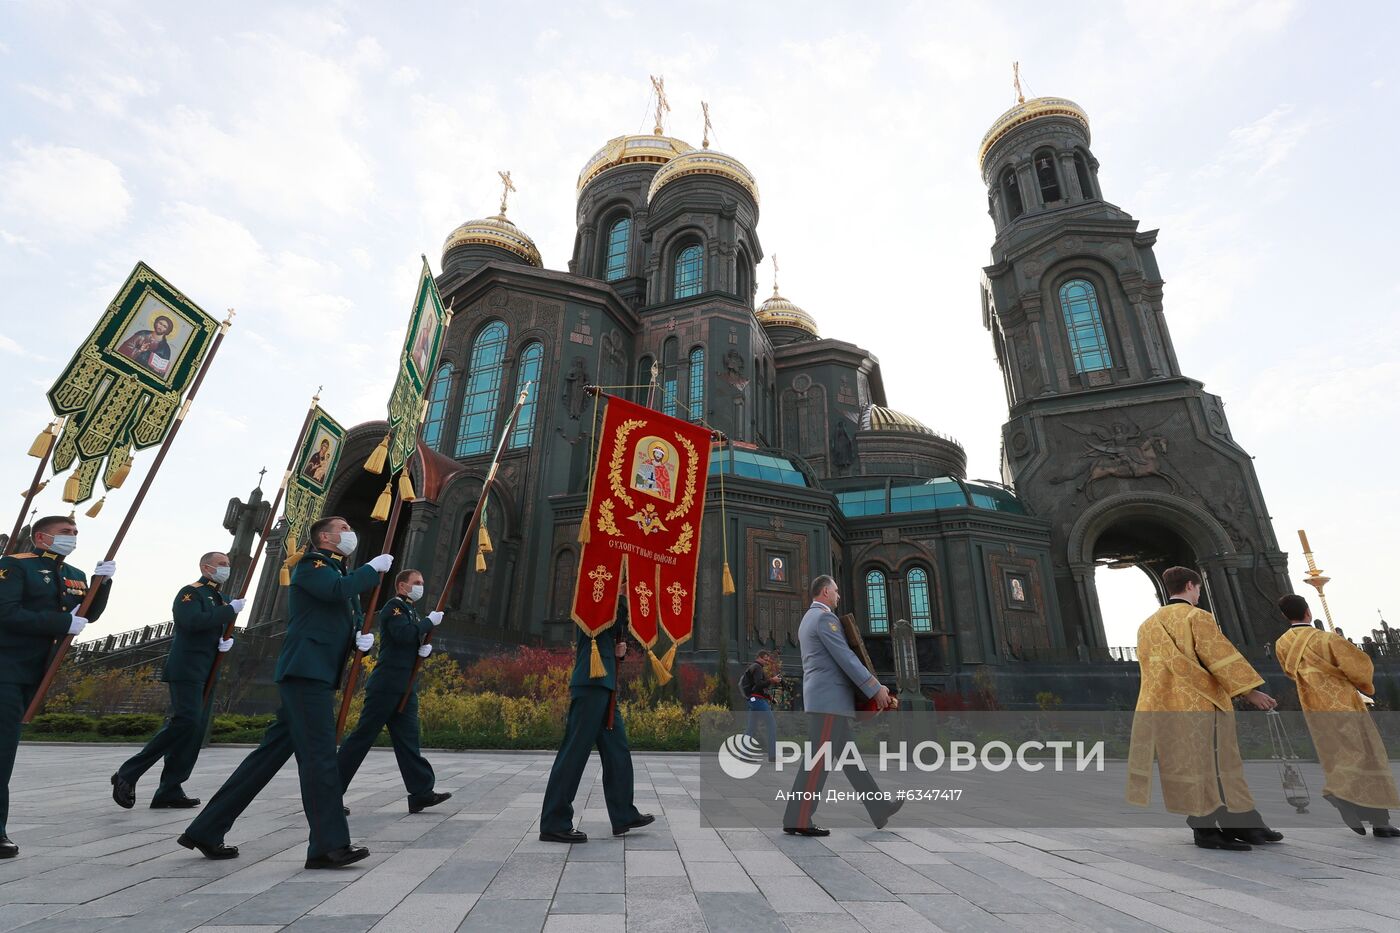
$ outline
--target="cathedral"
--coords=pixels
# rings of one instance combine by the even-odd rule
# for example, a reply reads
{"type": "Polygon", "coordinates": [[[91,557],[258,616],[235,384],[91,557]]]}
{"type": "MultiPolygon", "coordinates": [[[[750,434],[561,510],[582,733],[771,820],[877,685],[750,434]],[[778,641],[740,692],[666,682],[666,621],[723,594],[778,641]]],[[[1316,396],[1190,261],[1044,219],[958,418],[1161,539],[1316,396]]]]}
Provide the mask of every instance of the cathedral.
{"type": "MultiPolygon", "coordinates": [[[[1086,113],[1068,99],[1022,99],[992,124],[978,152],[993,226],[992,261],[982,272],[982,315],[1003,374],[1008,404],[1001,482],[969,480],[963,447],[920,420],[928,399],[887,399],[876,350],[823,331],[816,316],[777,291],[759,300],[760,183],[738,157],[665,135],[659,114],[654,133],[611,138],[584,162],[577,178],[576,237],[566,268],[546,268],[534,241],[501,210],[451,230],[443,246],[438,287],[454,313],[435,375],[412,479],[417,493],[392,545],[401,566],[422,568],[434,597],[477,501],[505,417],[524,383],[536,386],[509,435],[484,513],[496,546],[486,573],[467,572],[451,594],[439,644],[464,657],[512,644],[571,642],[570,613],[595,422],[589,384],[721,430],[733,442],[713,455],[703,537],[696,636],[680,655],[707,668],[775,646],[796,662],[795,634],[814,575],[833,574],[882,674],[915,661],[923,692],[965,690],[979,671],[992,676],[1015,703],[1054,683],[1072,694],[1097,677],[1137,670],[1109,653],[1094,587],[1095,566],[1138,567],[1154,579],[1175,563],[1201,567],[1208,580],[1207,601],[1232,641],[1257,648],[1277,632],[1274,598],[1291,590],[1249,455],[1231,438],[1221,401],[1181,372],[1169,333],[1153,246],[1156,238],[1101,192],[1086,113]],[[721,595],[723,556],[731,566],[738,593],[721,595]]],[[[361,557],[387,549],[369,515],[384,480],[361,469],[387,428],[381,420],[352,428],[325,506],[361,530],[361,557]]],[[[276,623],[276,546],[263,572],[255,621],[276,623]]]]}

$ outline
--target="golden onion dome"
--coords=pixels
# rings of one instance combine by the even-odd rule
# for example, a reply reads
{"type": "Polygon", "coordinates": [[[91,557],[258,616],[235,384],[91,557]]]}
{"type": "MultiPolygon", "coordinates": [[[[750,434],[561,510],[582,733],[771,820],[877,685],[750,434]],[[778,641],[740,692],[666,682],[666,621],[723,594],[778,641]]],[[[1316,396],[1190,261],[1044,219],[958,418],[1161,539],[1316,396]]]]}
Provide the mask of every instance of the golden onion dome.
{"type": "Polygon", "coordinates": [[[532,239],[502,213],[491,217],[468,221],[453,230],[444,243],[443,257],[456,248],[470,244],[490,246],[505,250],[523,259],[532,266],[542,267],[541,255],[532,239]]]}
{"type": "Polygon", "coordinates": [[[862,429],[870,431],[890,431],[923,434],[942,437],[939,433],[930,428],[914,417],[884,406],[870,405],[862,415],[862,429]]]}
{"type": "Polygon", "coordinates": [[[693,151],[693,147],[684,141],[659,134],[618,136],[610,140],[588,160],[578,176],[577,190],[581,192],[584,187],[601,174],[614,167],[625,164],[644,163],[663,165],[682,154],[693,151]]]}
{"type": "Polygon", "coordinates": [[[1051,116],[1067,117],[1081,124],[1087,133],[1089,129],[1089,121],[1086,113],[1079,105],[1067,99],[1052,97],[1038,97],[1019,102],[996,120],[984,136],[981,143],[978,156],[979,164],[983,164],[987,155],[996,143],[1013,130],[1036,119],[1051,116]]]}
{"type": "Polygon", "coordinates": [[[807,312],[792,302],[780,296],[775,285],[773,295],[761,304],[754,314],[762,326],[787,326],[800,329],[815,337],[819,336],[814,318],[807,312]]]}
{"type": "Polygon", "coordinates": [[[759,194],[755,178],[749,170],[736,158],[714,150],[700,149],[687,152],[671,160],[656,173],[652,180],[647,197],[649,204],[665,185],[681,177],[703,174],[725,177],[747,190],[757,204],[759,200],[759,194]]]}

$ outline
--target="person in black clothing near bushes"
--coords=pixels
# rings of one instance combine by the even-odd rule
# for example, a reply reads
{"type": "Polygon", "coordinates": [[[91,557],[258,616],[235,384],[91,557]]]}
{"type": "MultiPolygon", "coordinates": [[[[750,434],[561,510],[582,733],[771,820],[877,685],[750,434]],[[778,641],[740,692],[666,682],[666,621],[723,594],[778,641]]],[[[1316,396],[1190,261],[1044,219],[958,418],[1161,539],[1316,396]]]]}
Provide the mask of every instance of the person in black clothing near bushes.
{"type": "Polygon", "coordinates": [[[756,658],[746,669],[740,680],[740,689],[745,698],[748,716],[745,732],[749,737],[756,738],[757,723],[763,721],[768,759],[772,762],[776,757],[776,722],[772,709],[772,697],[768,691],[780,681],[780,675],[769,672],[776,660],[771,652],[765,649],[759,652],[756,658]]]}

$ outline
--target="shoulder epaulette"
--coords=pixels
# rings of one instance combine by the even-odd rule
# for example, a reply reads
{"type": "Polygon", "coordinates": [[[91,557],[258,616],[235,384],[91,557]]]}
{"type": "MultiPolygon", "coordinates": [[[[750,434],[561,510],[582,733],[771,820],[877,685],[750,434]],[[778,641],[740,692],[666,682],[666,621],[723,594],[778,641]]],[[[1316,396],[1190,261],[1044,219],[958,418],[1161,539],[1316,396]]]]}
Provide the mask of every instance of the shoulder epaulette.
{"type": "Polygon", "coordinates": [[[203,581],[198,581],[188,585],[193,588],[200,588],[205,585],[203,581]]]}
{"type": "Polygon", "coordinates": [[[13,559],[30,559],[39,557],[38,554],[31,552],[24,552],[8,555],[4,555],[13,559]]]}

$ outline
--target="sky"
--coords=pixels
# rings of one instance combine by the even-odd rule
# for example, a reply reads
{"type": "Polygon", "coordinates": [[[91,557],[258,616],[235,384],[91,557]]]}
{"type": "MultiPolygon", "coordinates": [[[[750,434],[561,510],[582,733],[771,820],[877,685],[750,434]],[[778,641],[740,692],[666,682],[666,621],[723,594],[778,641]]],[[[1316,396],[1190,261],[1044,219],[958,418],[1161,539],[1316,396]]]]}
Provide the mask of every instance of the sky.
{"type": "MultiPolygon", "coordinates": [[[[984,130],[1014,102],[1010,62],[1018,60],[1030,94],[1070,97],[1088,111],[1104,197],[1156,230],[1167,318],[1184,372],[1224,398],[1235,439],[1252,454],[1294,586],[1303,586],[1297,528],[1309,531],[1336,620],[1357,640],[1382,611],[1400,625],[1393,575],[1400,413],[1400,280],[1384,272],[1395,263],[1398,7],[1388,3],[1310,4],[1262,0],[1191,3],[826,3],[308,4],[44,3],[0,2],[0,364],[9,388],[0,415],[0,483],[16,511],[35,465],[24,451],[50,416],[44,394],[135,264],[143,259],[212,314],[235,307],[237,319],[122,551],[111,605],[94,636],[167,619],[174,591],[197,575],[197,555],[229,544],[220,522],[229,498],[248,495],[266,465],[270,496],[312,393],[346,425],[383,416],[422,253],[439,270],[442,240],[457,223],[496,212],[499,169],[513,172],[511,218],[536,240],[548,269],[565,269],[572,248],[576,173],[607,138],[648,130],[648,74],[663,74],[672,105],[667,132],[699,145],[702,99],[714,118],[712,146],[740,158],[759,180],[763,250],[780,255],[782,293],[814,315],[823,334],[859,343],[880,358],[889,404],[962,441],[972,477],[995,478],[1006,402],[990,339],[980,324],[979,279],[994,234],[975,156],[984,130]]],[[[1127,644],[1154,601],[1140,572],[1102,570],[1099,579],[1110,644],[1127,644]]],[[[152,452],[96,519],[82,519],[77,566],[101,559],[152,452]]],[[[39,499],[41,513],[66,511],[57,481],[39,499]]],[[[771,290],[771,267],[759,275],[760,298],[771,290]]]]}

